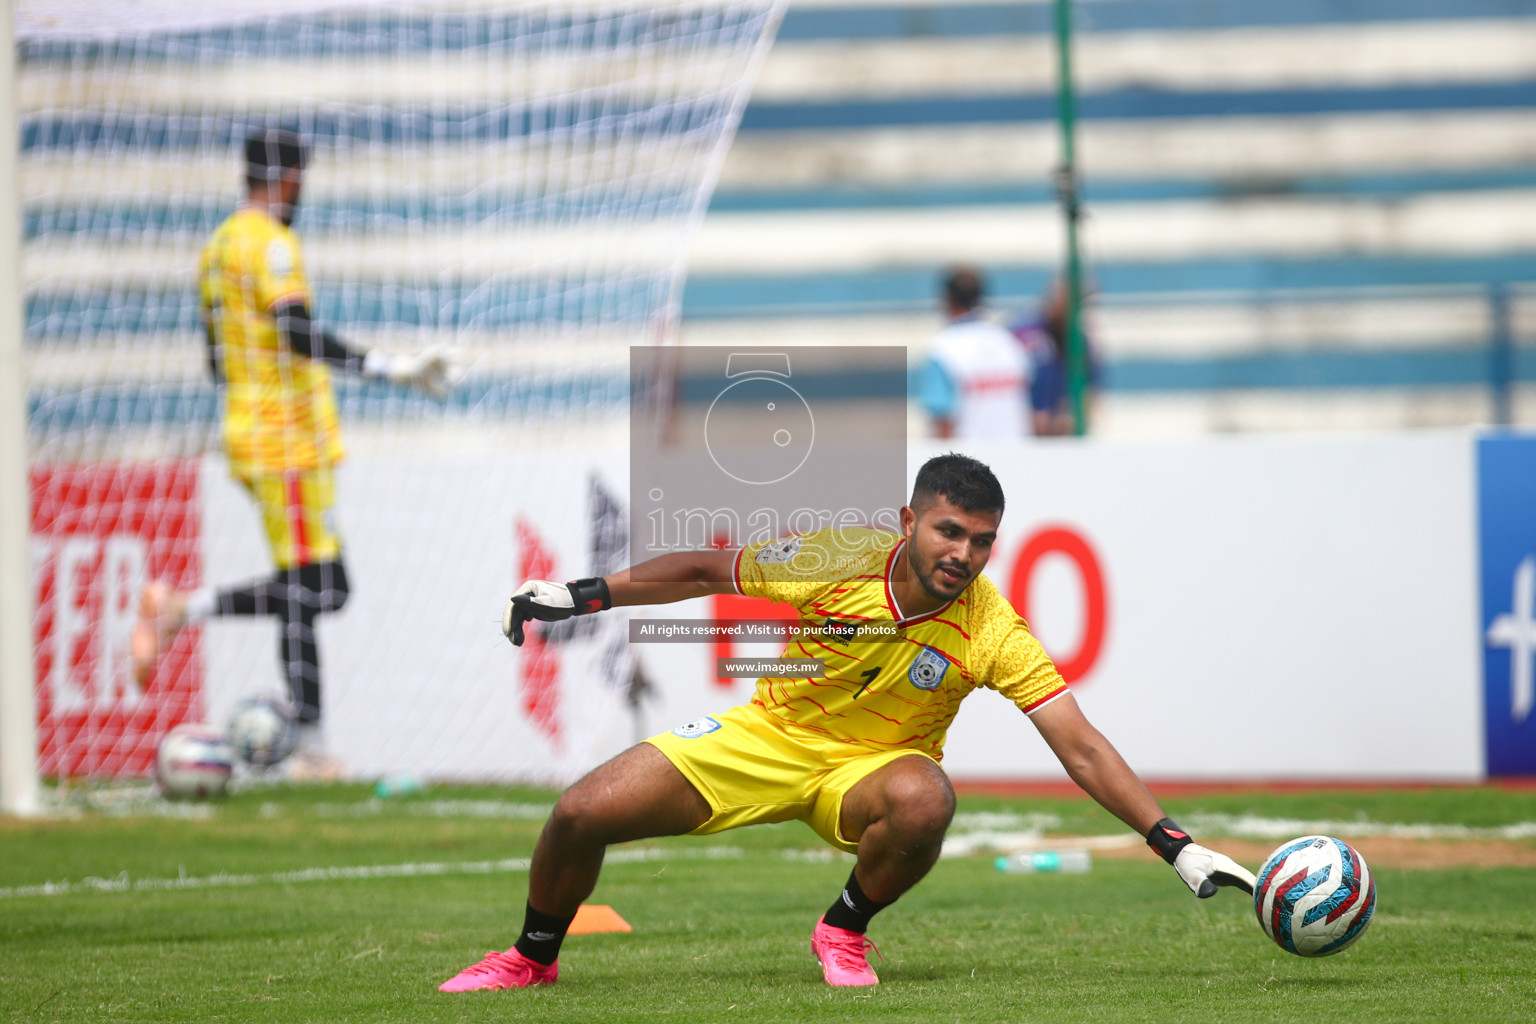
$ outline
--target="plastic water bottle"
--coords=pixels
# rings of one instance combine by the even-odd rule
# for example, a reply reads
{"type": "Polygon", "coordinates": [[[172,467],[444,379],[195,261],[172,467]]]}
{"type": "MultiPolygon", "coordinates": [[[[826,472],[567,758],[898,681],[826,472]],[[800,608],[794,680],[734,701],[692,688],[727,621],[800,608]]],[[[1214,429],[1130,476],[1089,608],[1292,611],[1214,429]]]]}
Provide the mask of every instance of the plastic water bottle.
{"type": "Polygon", "coordinates": [[[1010,873],[1086,873],[1090,871],[1092,862],[1090,853],[1083,849],[1066,849],[1058,851],[1023,851],[997,857],[994,864],[999,871],[1010,873]]]}
{"type": "Polygon", "coordinates": [[[380,799],[418,794],[426,788],[423,780],[417,776],[409,775],[388,775],[379,779],[375,787],[375,796],[380,799]]]}

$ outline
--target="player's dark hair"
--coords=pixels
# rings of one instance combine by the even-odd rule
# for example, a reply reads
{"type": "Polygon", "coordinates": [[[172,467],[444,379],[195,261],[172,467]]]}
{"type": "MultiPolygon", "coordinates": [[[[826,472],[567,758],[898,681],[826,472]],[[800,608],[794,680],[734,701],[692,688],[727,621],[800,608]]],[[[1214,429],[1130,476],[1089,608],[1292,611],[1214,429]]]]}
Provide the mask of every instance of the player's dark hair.
{"type": "Polygon", "coordinates": [[[1005,499],[1000,483],[987,465],[971,457],[952,452],[929,459],[917,473],[910,504],[916,511],[942,496],[954,505],[968,512],[995,512],[1000,515],[1004,511],[1005,499]]]}
{"type": "Polygon", "coordinates": [[[943,283],[943,294],[948,305],[957,310],[967,312],[979,306],[985,293],[985,284],[981,272],[973,267],[962,266],[953,268],[947,273],[943,283]]]}
{"type": "Polygon", "coordinates": [[[302,139],[298,133],[289,129],[272,127],[257,127],[248,134],[245,141],[245,177],[248,189],[260,188],[280,179],[286,170],[302,170],[306,166],[308,154],[302,139]]]}

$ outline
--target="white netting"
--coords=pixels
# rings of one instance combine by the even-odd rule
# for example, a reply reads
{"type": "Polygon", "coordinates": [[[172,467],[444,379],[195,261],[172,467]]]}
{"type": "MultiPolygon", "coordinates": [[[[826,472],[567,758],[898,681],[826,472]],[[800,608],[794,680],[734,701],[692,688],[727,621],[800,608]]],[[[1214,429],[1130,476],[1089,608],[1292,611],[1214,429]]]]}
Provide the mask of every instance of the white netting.
{"type": "Polygon", "coordinates": [[[628,346],[671,339],[689,242],[782,9],[782,0],[239,4],[162,1],[149,3],[22,2],[17,9],[18,70],[39,686],[44,774],[107,776],[145,772],[158,736],[181,719],[216,722],[237,697],[280,689],[271,622],[222,620],[184,632],[146,685],[136,684],[125,663],[140,585],[157,578],[179,588],[230,583],[271,572],[263,530],[220,453],[220,397],[207,372],[197,292],[199,250],[242,199],[242,139],[257,124],[296,128],[313,151],[294,228],[303,247],[316,320],[356,346],[406,353],[444,342],[459,350],[469,372],[446,403],[377,381],[334,375],[347,446],[337,501],[354,599],[320,627],[328,744],[353,771],[532,778],[568,777],[611,741],[628,665],[612,636],[576,633],[513,666],[493,619],[517,575],[587,575],[623,557],[623,437],[628,346]]]}

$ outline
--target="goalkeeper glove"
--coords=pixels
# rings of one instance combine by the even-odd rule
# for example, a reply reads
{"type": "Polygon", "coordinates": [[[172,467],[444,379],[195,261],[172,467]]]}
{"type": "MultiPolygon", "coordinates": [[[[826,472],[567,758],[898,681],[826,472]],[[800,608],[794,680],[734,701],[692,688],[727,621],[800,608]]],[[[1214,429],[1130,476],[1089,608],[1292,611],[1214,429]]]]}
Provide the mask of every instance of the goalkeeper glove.
{"type": "Polygon", "coordinates": [[[1169,818],[1164,818],[1155,824],[1146,836],[1148,845],[1174,867],[1182,880],[1198,898],[1204,899],[1215,895],[1219,886],[1235,886],[1252,895],[1255,885],[1255,876],[1248,870],[1226,856],[1196,844],[1188,834],[1169,818]]]}
{"type": "Polygon", "coordinates": [[[599,577],[581,579],[562,584],[539,580],[525,582],[509,600],[503,617],[503,632],[516,647],[524,643],[523,623],[531,619],[541,621],[560,621],[575,615],[585,615],[608,609],[612,605],[610,592],[605,580],[599,577]]]}
{"type": "Polygon", "coordinates": [[[415,386],[436,399],[446,399],[452,387],[458,381],[459,371],[450,349],[440,346],[431,346],[420,353],[408,355],[392,354],[371,350],[364,356],[363,373],[368,376],[385,378],[396,384],[415,386]]]}

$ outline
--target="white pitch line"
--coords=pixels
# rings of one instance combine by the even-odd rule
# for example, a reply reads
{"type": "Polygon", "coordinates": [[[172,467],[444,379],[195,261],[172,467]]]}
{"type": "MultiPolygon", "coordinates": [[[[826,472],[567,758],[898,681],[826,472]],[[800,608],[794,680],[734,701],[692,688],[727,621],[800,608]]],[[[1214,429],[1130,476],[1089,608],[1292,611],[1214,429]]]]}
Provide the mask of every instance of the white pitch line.
{"type": "Polygon", "coordinates": [[[1453,824],[1401,823],[1382,823],[1362,819],[1350,820],[1270,818],[1251,815],[1213,814],[1185,815],[1186,825],[1196,834],[1217,834],[1234,838],[1284,839],[1312,834],[1417,839],[1494,839],[1523,840],[1536,839],[1536,822],[1521,822],[1500,826],[1479,827],[1453,824]]]}
{"type": "MultiPolygon", "coordinates": [[[[351,817],[368,817],[382,814],[387,810],[412,816],[441,818],[460,817],[539,821],[545,820],[553,810],[554,803],[523,803],[488,800],[441,800],[395,803],[376,799],[352,804],[316,804],[311,811],[315,816],[332,818],[351,817]]],[[[280,817],[279,805],[264,805],[263,816],[280,817]],[[275,808],[268,814],[267,807],[275,808]]]]}
{"type": "MultiPolygon", "coordinates": [[[[462,862],[434,862],[300,869],[282,872],[233,874],[221,872],[213,875],[195,876],[130,878],[126,872],[111,878],[90,877],[76,881],[46,882],[38,885],[0,888],[0,899],[97,893],[111,893],[247,887],[268,884],[290,884],[308,882],[512,873],[526,872],[530,865],[530,858],[508,858],[497,860],[462,862]]],[[[633,863],[677,859],[735,859],[744,855],[744,850],[736,847],[713,846],[691,851],[674,852],[656,849],[615,851],[605,858],[607,863],[633,863]]]]}
{"type": "Polygon", "coordinates": [[[940,854],[943,858],[966,857],[980,852],[1009,853],[1026,850],[1058,850],[1069,849],[1092,850],[1119,849],[1140,845],[1145,839],[1131,832],[1088,836],[1045,836],[1037,831],[997,831],[984,830],[947,836],[940,854]]]}
{"type": "MultiPolygon", "coordinates": [[[[1384,823],[1365,820],[1315,820],[1263,817],[1252,815],[1198,814],[1184,816],[1183,821],[1195,834],[1231,838],[1284,840],[1304,835],[1320,834],[1365,838],[1375,837],[1417,839],[1485,840],[1490,839],[1521,840],[1536,839],[1536,822],[1522,822],[1499,826],[1482,827],[1448,824],[1408,823],[1384,823]]],[[[955,829],[945,840],[942,853],[945,858],[965,856],[984,851],[1009,852],[1025,849],[1059,848],[1114,849],[1138,845],[1142,838],[1130,833],[1076,837],[1044,836],[1038,827],[1008,830],[1006,825],[1024,822],[1009,822],[1005,813],[995,822],[976,823],[979,827],[955,829]]]]}

